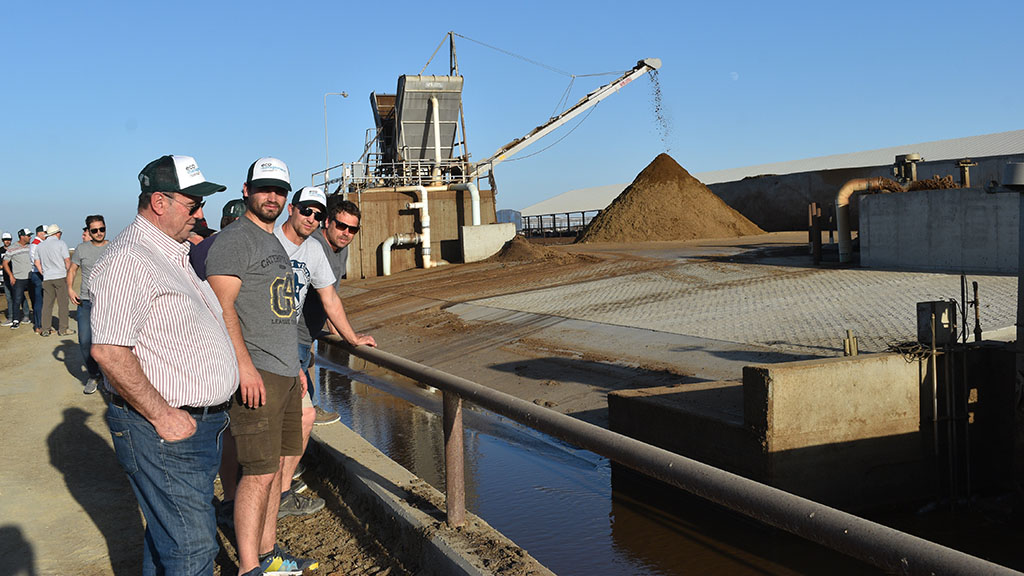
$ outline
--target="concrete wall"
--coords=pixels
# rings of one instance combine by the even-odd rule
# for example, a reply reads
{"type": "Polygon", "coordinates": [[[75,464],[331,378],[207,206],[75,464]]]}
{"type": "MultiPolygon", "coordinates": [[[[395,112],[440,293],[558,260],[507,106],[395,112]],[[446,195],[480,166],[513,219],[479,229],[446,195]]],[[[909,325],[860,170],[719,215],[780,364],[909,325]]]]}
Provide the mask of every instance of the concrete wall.
{"type": "Polygon", "coordinates": [[[517,229],[514,223],[495,224],[472,226],[464,226],[460,227],[461,235],[463,262],[467,263],[480,261],[486,259],[495,254],[502,248],[504,244],[515,237],[517,229]]]}
{"type": "MultiPolygon", "coordinates": [[[[782,175],[765,175],[748,178],[739,181],[710,184],[709,188],[731,206],[766,231],[803,230],[807,228],[807,205],[815,201],[822,207],[824,216],[831,215],[835,197],[840,187],[852,178],[879,177],[892,177],[891,165],[882,166],[828,170],[782,175]]],[[[1024,154],[973,158],[979,164],[970,171],[972,188],[982,188],[992,180],[1001,181],[1005,164],[1011,161],[1024,161],[1024,154]]],[[[917,165],[918,179],[951,175],[959,182],[959,169],[956,165],[957,160],[923,161],[917,165]]],[[[851,218],[853,222],[857,221],[856,195],[851,218]]]]}
{"type": "Polygon", "coordinates": [[[931,421],[930,403],[922,403],[922,387],[928,376],[923,365],[893,354],[878,354],[744,367],[743,384],[718,382],[608,393],[610,429],[683,455],[826,504],[847,509],[859,509],[893,501],[927,498],[935,488],[927,458],[931,427],[922,430],[922,411],[927,422],[931,421]]]}
{"type": "Polygon", "coordinates": [[[894,354],[874,354],[858,356],[744,367],[744,418],[763,450],[767,482],[774,486],[823,502],[846,508],[925,495],[933,488],[927,485],[926,442],[921,433],[923,365],[894,354]]]}
{"type": "Polygon", "coordinates": [[[894,194],[870,194],[862,197],[860,203],[860,261],[862,267],[911,269],[979,273],[1016,273],[1018,265],[1018,247],[1019,195],[1011,193],[987,194],[981,188],[926,190],[894,194]]]}
{"type": "MultiPolygon", "coordinates": [[[[381,244],[389,237],[397,233],[421,233],[418,211],[407,209],[406,204],[420,200],[414,192],[397,192],[391,189],[378,189],[349,195],[348,199],[359,205],[361,213],[360,230],[350,246],[347,273],[349,278],[367,278],[382,275],[382,257],[381,244]]],[[[468,191],[429,192],[429,208],[432,260],[462,261],[462,244],[460,240],[460,227],[472,224],[471,198],[468,191]]],[[[419,246],[394,246],[391,252],[391,274],[422,266],[419,246]]],[[[495,198],[492,190],[479,190],[481,224],[493,224],[495,220],[495,198]]]]}

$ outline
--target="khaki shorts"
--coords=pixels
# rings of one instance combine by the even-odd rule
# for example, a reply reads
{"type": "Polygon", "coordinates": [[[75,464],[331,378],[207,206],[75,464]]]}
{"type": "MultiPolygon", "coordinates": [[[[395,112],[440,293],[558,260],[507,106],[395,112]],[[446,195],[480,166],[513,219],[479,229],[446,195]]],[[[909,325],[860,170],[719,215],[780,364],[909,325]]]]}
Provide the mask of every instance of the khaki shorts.
{"type": "Polygon", "coordinates": [[[237,446],[238,461],[242,468],[243,475],[259,475],[275,473],[278,469],[281,457],[302,455],[302,447],[300,381],[298,376],[287,377],[259,370],[266,392],[266,403],[258,408],[248,408],[241,401],[241,391],[236,392],[236,398],[230,410],[230,429],[237,446]]]}

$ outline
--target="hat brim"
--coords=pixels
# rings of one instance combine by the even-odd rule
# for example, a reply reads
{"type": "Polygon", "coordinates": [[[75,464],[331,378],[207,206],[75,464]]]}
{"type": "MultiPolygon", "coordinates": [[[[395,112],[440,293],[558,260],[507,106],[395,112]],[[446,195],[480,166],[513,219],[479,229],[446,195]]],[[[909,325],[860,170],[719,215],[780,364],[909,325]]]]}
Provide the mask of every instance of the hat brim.
{"type": "Polygon", "coordinates": [[[202,197],[208,196],[218,192],[226,191],[226,186],[221,185],[210,182],[203,182],[180,190],[180,193],[193,196],[202,197]]]}
{"type": "Polygon", "coordinates": [[[281,188],[288,192],[291,192],[291,187],[289,183],[283,180],[268,178],[264,178],[262,179],[256,179],[249,182],[248,184],[250,188],[276,187],[281,188]]]}
{"type": "Polygon", "coordinates": [[[312,200],[307,200],[293,205],[300,207],[316,207],[321,209],[321,211],[326,212],[327,208],[326,206],[320,202],[312,200]]]}

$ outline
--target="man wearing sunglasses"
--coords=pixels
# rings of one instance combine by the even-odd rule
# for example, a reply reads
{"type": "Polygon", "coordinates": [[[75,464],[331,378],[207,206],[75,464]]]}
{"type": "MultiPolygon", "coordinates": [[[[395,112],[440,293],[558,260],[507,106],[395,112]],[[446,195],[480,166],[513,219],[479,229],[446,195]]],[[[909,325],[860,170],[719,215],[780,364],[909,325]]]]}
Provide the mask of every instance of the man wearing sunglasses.
{"type": "MultiPolygon", "coordinates": [[[[336,288],[346,276],[348,246],[359,229],[360,211],[357,205],[350,201],[345,200],[339,195],[334,195],[327,200],[327,215],[324,226],[315,231],[312,236],[322,247],[336,279],[336,288]]],[[[299,322],[300,361],[304,361],[304,368],[311,364],[313,342],[322,334],[326,324],[331,334],[339,334],[332,324],[327,323],[328,316],[318,292],[314,292],[305,300],[299,322]]],[[[312,389],[310,397],[316,411],[315,424],[322,425],[336,422],[340,419],[337,413],[325,410],[320,403],[320,388],[310,381],[312,389]]]]}
{"type": "MultiPolygon", "coordinates": [[[[295,302],[297,310],[304,310],[304,302],[315,296],[341,337],[352,345],[376,345],[372,336],[356,333],[351,326],[335,289],[338,271],[332,269],[332,264],[320,243],[309,238],[319,235],[320,225],[326,218],[328,201],[320,188],[309,186],[296,192],[288,209],[289,217],[283,225],[275,229],[275,233],[288,254],[295,274],[295,302]]],[[[303,496],[292,489],[292,476],[302,456],[285,456],[282,473],[282,498],[278,516],[303,515],[317,511],[324,506],[322,499],[303,496]]],[[[303,346],[301,332],[304,323],[300,315],[299,362],[307,384],[307,392],[302,399],[302,418],[303,450],[306,445],[319,410],[319,402],[310,399],[313,383],[308,370],[311,357],[309,344],[303,346]]]]}
{"type": "Polygon", "coordinates": [[[227,188],[206,180],[192,156],[164,156],[146,165],[139,174],[140,191],[136,218],[105,250],[90,274],[92,354],[105,375],[105,387],[110,394],[106,417],[119,463],[124,468],[147,523],[140,574],[213,574],[218,547],[213,505],[214,485],[221,454],[221,437],[228,424],[227,410],[238,383],[238,366],[219,302],[210,287],[199,280],[188,263],[188,236],[200,212],[201,199],[227,188]]]}
{"type": "Polygon", "coordinates": [[[98,365],[91,355],[92,333],[90,324],[92,305],[89,288],[93,267],[108,245],[104,217],[100,215],[91,215],[86,218],[85,233],[89,235],[89,241],[80,243],[75,249],[71,257],[71,264],[66,275],[66,282],[69,299],[77,306],[77,320],[80,350],[88,373],[88,379],[83,390],[84,394],[93,394],[103,376],[98,365]],[[76,274],[80,268],[82,272],[80,290],[76,292],[73,287],[76,274]]]}

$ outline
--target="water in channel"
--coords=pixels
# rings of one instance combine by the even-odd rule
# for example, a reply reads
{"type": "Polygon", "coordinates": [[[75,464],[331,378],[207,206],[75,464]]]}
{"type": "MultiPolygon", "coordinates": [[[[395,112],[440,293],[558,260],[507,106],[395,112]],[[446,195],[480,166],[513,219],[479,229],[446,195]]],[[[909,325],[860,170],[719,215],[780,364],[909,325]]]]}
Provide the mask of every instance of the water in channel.
{"type": "MultiPolygon", "coordinates": [[[[643,501],[623,490],[613,490],[610,461],[468,404],[464,405],[466,508],[484,519],[560,576],[716,574],[873,574],[879,571],[829,550],[759,524],[693,498],[673,498],[669,501],[643,501]]],[[[323,397],[349,427],[402,466],[444,492],[444,454],[440,395],[369,364],[357,371],[321,359],[314,378],[321,384],[323,397]]]]}

